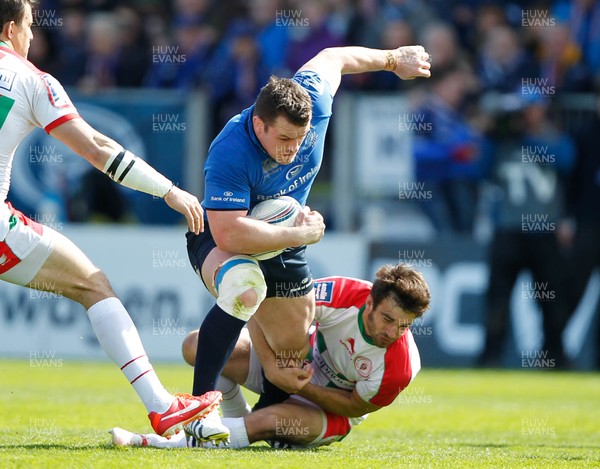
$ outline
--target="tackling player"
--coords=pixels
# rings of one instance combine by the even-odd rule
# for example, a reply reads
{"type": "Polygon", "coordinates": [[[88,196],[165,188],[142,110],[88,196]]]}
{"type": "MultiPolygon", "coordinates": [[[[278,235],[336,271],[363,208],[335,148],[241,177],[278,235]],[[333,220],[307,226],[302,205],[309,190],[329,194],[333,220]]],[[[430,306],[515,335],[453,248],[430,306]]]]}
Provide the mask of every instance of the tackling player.
{"type": "MultiPolygon", "coordinates": [[[[187,233],[187,246],[191,263],[209,291],[216,299],[216,305],[209,311],[200,328],[194,375],[193,394],[197,395],[215,389],[216,382],[246,322],[253,316],[261,328],[272,351],[304,358],[309,348],[306,334],[314,315],[314,296],[312,275],[305,258],[306,245],[317,243],[323,236],[325,227],[320,214],[305,207],[294,227],[280,227],[246,217],[247,213],[260,201],[284,195],[291,196],[304,206],[323,157],[325,136],[332,111],[333,98],[340,84],[342,75],[387,70],[404,79],[430,76],[428,56],[422,46],[407,46],[392,50],[380,50],[357,47],[328,48],[317,54],[290,79],[272,77],[259,93],[255,104],[230,120],[210,146],[205,167],[205,194],[203,205],[206,212],[206,230],[203,234],[187,233]],[[277,257],[259,262],[250,255],[290,247],[277,257]]],[[[274,384],[281,386],[278,375],[273,373],[274,384]]],[[[262,362],[267,369],[275,366],[262,362]]]]}
{"type": "MultiPolygon", "coordinates": [[[[228,428],[230,433],[228,447],[241,448],[260,440],[268,440],[274,446],[294,445],[306,448],[326,445],[344,438],[353,426],[365,419],[366,415],[392,403],[399,393],[408,386],[420,369],[420,357],[409,326],[428,309],[430,301],[429,289],[422,275],[406,264],[382,266],[377,272],[374,283],[342,277],[331,277],[315,281],[316,311],[316,327],[310,338],[312,360],[308,380],[292,383],[296,394],[286,401],[255,411],[244,416],[226,417],[219,421],[216,412],[207,419],[189,424],[185,429],[196,438],[188,439],[181,435],[168,441],[155,435],[139,435],[117,428],[112,430],[114,445],[124,445],[169,447],[206,446],[201,441],[218,433],[223,440],[228,428]]],[[[240,336],[234,351],[223,372],[226,379],[238,383],[255,392],[260,393],[263,379],[255,349],[268,349],[266,342],[254,330],[252,343],[245,330],[240,336]]],[[[184,341],[183,352],[187,362],[193,365],[198,332],[192,331],[184,341]]],[[[243,406],[224,400],[222,407],[224,415],[231,415],[232,403],[238,414],[245,414],[243,406]]],[[[232,389],[230,393],[234,400],[244,399],[239,390],[232,389]]],[[[258,327],[254,321],[249,321],[249,327],[258,327]]]]}
{"type": "Polygon", "coordinates": [[[58,293],[83,305],[86,310],[97,338],[106,354],[118,365],[145,405],[153,428],[158,434],[172,434],[190,420],[201,417],[217,406],[221,398],[219,391],[200,397],[185,395],[172,396],[161,384],[149,361],[134,324],[103,273],[65,236],[30,219],[7,203],[12,162],[17,146],[37,126],[64,143],[95,167],[122,185],[163,198],[168,205],[186,217],[190,231],[197,234],[203,230],[203,212],[197,198],[173,185],[171,181],[115,142],[89,126],[79,115],[60,83],[50,75],[39,70],[27,60],[32,34],[34,0],[0,0],[0,186],[0,279],[30,288],[58,293]]]}

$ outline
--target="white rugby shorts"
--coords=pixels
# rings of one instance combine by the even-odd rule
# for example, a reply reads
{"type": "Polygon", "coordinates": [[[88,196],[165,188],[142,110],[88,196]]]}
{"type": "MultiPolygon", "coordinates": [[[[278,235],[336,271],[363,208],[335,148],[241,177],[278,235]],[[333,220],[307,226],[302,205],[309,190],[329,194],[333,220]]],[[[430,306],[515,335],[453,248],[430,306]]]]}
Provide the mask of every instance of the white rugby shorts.
{"type": "Polygon", "coordinates": [[[55,231],[27,217],[21,212],[13,208],[10,203],[6,203],[4,208],[8,207],[9,213],[9,228],[5,237],[0,243],[0,280],[21,285],[27,285],[37,274],[52,252],[56,237],[55,231]]]}

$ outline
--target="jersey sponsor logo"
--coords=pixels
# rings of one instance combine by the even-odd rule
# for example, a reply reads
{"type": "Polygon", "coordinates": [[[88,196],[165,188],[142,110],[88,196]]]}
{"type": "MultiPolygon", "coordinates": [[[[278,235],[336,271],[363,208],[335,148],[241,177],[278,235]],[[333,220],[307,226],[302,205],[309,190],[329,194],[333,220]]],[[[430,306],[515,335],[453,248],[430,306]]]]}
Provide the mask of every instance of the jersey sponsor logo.
{"type": "Polygon", "coordinates": [[[264,177],[270,177],[274,174],[279,173],[282,169],[279,164],[275,160],[270,157],[266,157],[262,162],[262,170],[264,177]]]}
{"type": "Polygon", "coordinates": [[[314,177],[320,168],[320,165],[316,165],[318,166],[313,166],[307,173],[303,175],[298,177],[294,182],[294,186],[298,186],[298,184],[303,185],[310,182],[314,177]]]}
{"type": "Polygon", "coordinates": [[[8,91],[11,91],[14,81],[16,77],[16,72],[6,69],[0,68],[0,89],[4,89],[8,91]]]}
{"type": "Polygon", "coordinates": [[[228,191],[226,193],[225,191],[223,196],[211,196],[209,201],[220,202],[221,202],[244,203],[246,203],[246,199],[244,198],[239,197],[235,197],[233,193],[228,191]]]}
{"type": "Polygon", "coordinates": [[[372,370],[372,364],[371,360],[367,358],[362,356],[358,356],[354,361],[354,365],[356,370],[362,378],[367,378],[370,374],[372,370]]]}
{"type": "Polygon", "coordinates": [[[355,383],[351,381],[340,373],[337,373],[327,362],[323,355],[315,353],[313,362],[319,370],[329,382],[329,385],[332,385],[337,388],[349,390],[355,388],[355,383]]]}
{"type": "Polygon", "coordinates": [[[315,282],[314,289],[315,287],[315,300],[318,301],[327,303],[332,301],[334,287],[335,285],[333,281],[322,281],[320,282],[315,282]]]}
{"type": "Polygon", "coordinates": [[[292,167],[286,174],[286,179],[289,180],[293,179],[295,177],[299,174],[303,167],[303,165],[302,164],[292,167]]]}
{"type": "Polygon", "coordinates": [[[60,84],[55,78],[48,74],[43,74],[45,75],[41,75],[42,80],[46,88],[48,93],[48,97],[52,105],[57,108],[62,108],[72,106],[72,104],[66,93],[60,84]]]}
{"type": "Polygon", "coordinates": [[[340,338],[340,343],[345,347],[350,356],[354,355],[355,353],[355,339],[351,337],[348,338],[344,340],[340,338]]]}
{"type": "MultiPolygon", "coordinates": [[[[289,185],[287,187],[282,187],[275,193],[269,195],[261,194],[256,194],[255,197],[257,201],[262,201],[286,195],[298,190],[301,187],[306,184],[311,184],[321,165],[317,165],[312,167],[308,172],[295,178],[293,181],[289,180],[289,185]]],[[[280,167],[268,174],[263,173],[264,178],[271,177],[283,169],[280,167]]]]}

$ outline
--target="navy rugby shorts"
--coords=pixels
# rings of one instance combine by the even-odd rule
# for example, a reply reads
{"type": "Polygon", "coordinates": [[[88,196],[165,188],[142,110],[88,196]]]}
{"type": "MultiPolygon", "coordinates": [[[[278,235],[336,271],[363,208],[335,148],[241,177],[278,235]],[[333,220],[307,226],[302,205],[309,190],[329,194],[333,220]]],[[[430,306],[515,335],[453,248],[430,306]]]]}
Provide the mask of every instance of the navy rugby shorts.
{"type": "MultiPolygon", "coordinates": [[[[290,298],[305,296],[313,289],[313,277],[305,257],[306,245],[295,248],[290,248],[270,259],[258,262],[266,281],[267,289],[266,297],[290,298]]],[[[205,231],[197,235],[191,232],[186,232],[188,254],[192,267],[202,280],[201,267],[208,255],[216,245],[205,219],[205,231]]]]}

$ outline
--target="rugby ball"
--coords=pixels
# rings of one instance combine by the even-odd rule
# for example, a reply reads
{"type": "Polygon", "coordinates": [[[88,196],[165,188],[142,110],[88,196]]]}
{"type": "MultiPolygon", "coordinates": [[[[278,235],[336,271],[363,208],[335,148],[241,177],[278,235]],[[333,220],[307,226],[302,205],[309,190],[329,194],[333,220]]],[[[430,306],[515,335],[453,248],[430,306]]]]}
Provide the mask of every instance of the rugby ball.
{"type": "MultiPolygon", "coordinates": [[[[302,206],[294,198],[287,196],[282,196],[277,198],[269,199],[259,203],[253,207],[248,216],[255,219],[267,222],[267,223],[284,227],[291,227],[295,225],[298,214],[302,211],[302,206]]],[[[254,254],[251,256],[258,260],[267,260],[280,254],[285,250],[281,249],[254,254]]]]}

